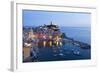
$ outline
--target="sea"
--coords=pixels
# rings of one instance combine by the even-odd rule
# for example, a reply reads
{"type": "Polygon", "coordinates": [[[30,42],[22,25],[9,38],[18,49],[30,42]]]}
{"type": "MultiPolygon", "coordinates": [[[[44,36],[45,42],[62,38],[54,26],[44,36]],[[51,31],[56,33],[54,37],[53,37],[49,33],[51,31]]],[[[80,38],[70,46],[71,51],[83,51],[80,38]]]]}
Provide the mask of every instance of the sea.
{"type": "Polygon", "coordinates": [[[65,33],[67,37],[73,38],[75,40],[83,42],[89,44],[91,44],[91,28],[89,27],[60,27],[61,32],[64,32],[65,33]]]}
{"type": "MultiPolygon", "coordinates": [[[[84,48],[86,49],[79,48],[81,47],[74,46],[71,44],[65,44],[67,45],[63,45],[63,46],[59,48],[61,50],[57,53],[54,53],[51,47],[39,47],[39,52],[37,56],[38,56],[37,60],[38,62],[51,61],[60,61],[75,60],[84,60],[91,59],[91,48],[90,49],[84,48]]],[[[66,34],[67,37],[72,38],[75,40],[85,43],[89,44],[91,46],[91,28],[89,27],[60,27],[60,31],[66,34]]],[[[34,58],[32,59],[30,59],[23,62],[34,62],[34,58]]],[[[55,50],[57,47],[54,47],[55,50]]]]}

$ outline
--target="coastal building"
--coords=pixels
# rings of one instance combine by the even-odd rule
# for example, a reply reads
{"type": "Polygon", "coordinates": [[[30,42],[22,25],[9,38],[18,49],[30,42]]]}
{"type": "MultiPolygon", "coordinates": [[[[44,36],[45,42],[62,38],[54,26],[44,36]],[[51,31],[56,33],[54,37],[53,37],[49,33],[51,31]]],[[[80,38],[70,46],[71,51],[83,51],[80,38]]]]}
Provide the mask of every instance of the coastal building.
{"type": "Polygon", "coordinates": [[[49,25],[44,24],[43,26],[39,26],[34,28],[32,27],[30,27],[25,30],[25,29],[24,27],[23,36],[23,41],[24,39],[23,44],[23,58],[24,60],[28,58],[30,56],[30,52],[33,50],[34,50],[34,54],[32,51],[33,55],[35,54],[36,55],[37,50],[38,52],[39,47],[47,47],[58,46],[62,46],[62,39],[61,34],[63,33],[61,33],[59,28],[58,25],[56,25],[51,22],[49,25]]]}
{"type": "Polygon", "coordinates": [[[38,40],[38,46],[44,46],[44,47],[48,46],[51,47],[49,46],[53,47],[51,46],[55,44],[57,45],[55,46],[62,45],[61,40],[62,39],[61,36],[62,33],[60,31],[58,25],[54,25],[52,22],[48,25],[44,24],[43,26],[36,27],[38,28],[33,30],[31,27],[30,29],[28,37],[29,36],[28,38],[32,40],[38,40]],[[37,30],[39,31],[36,31],[37,30]],[[35,31],[35,32],[34,33],[34,31],[35,31]]]}

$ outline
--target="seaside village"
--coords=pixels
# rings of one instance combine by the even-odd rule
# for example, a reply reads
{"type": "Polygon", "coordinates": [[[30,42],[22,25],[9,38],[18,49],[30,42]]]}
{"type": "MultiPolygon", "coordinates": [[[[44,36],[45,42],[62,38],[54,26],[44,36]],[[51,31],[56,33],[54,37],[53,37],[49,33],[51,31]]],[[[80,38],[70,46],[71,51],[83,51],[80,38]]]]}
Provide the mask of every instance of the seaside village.
{"type": "MultiPolygon", "coordinates": [[[[57,47],[58,46],[62,46],[63,45],[62,42],[62,33],[61,33],[59,28],[58,25],[54,24],[52,22],[48,25],[44,24],[44,25],[36,27],[27,27],[23,28],[23,60],[24,62],[27,58],[32,57],[33,57],[33,59],[37,58],[37,54],[39,53],[39,49],[43,47],[44,48],[46,48],[51,47],[51,49],[54,49],[52,47],[56,46],[57,47]]],[[[55,53],[57,49],[55,49],[53,50],[55,53]]]]}

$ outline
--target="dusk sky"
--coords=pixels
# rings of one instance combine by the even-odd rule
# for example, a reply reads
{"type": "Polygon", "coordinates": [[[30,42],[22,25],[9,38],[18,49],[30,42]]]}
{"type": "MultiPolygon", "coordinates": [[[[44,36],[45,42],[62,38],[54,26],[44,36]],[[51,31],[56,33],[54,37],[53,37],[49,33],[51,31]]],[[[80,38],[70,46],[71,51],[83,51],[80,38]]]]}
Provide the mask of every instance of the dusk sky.
{"type": "Polygon", "coordinates": [[[90,24],[91,20],[91,14],[87,13],[80,13],[66,12],[57,12],[43,11],[29,10],[23,10],[23,15],[22,13],[23,17],[22,15],[23,19],[23,26],[37,26],[45,24],[50,24],[51,22],[51,21],[55,24],[59,25],[60,26],[75,27],[90,27],[91,25],[90,26],[91,22],[90,24]]]}

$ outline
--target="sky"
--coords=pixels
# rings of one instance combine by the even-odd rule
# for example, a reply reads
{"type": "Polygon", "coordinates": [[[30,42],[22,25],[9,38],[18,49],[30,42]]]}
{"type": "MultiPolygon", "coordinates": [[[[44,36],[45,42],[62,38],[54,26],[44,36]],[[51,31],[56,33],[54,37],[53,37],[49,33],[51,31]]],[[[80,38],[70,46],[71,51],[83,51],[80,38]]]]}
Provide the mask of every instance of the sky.
{"type": "Polygon", "coordinates": [[[91,25],[91,14],[90,13],[86,13],[72,12],[59,12],[47,11],[43,11],[29,10],[23,10],[22,15],[23,22],[23,26],[37,26],[47,24],[48,26],[51,22],[52,20],[52,24],[53,23],[59,26],[74,27],[90,27],[91,25]]]}

